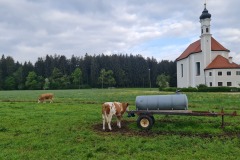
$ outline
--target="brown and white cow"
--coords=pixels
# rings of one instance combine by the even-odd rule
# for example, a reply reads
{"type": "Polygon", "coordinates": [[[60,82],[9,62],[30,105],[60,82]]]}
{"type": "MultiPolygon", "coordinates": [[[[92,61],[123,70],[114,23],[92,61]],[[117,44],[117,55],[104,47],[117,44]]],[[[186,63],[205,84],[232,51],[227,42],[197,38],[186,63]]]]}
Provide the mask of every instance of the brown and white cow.
{"type": "Polygon", "coordinates": [[[53,97],[55,96],[51,93],[47,93],[45,94],[41,94],[38,99],[38,103],[48,101],[50,101],[51,104],[53,101],[53,97]]]}
{"type": "Polygon", "coordinates": [[[129,104],[128,103],[112,102],[104,102],[106,103],[102,104],[102,110],[103,126],[103,130],[105,130],[105,123],[107,122],[109,130],[112,130],[111,125],[112,116],[116,116],[117,118],[117,125],[120,129],[121,127],[121,120],[122,116],[128,108],[129,104]]]}

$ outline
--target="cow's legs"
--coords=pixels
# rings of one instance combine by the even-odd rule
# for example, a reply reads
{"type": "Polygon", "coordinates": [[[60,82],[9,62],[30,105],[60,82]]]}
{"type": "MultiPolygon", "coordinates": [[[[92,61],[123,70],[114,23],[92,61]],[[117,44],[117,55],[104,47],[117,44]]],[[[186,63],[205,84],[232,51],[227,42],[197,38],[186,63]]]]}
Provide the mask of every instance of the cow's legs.
{"type": "Polygon", "coordinates": [[[112,130],[111,125],[112,115],[108,115],[107,117],[107,121],[109,130],[112,130]]]}
{"type": "Polygon", "coordinates": [[[120,129],[121,127],[121,117],[117,117],[117,125],[120,129]]]}
{"type": "Polygon", "coordinates": [[[103,130],[105,130],[105,122],[106,124],[105,120],[106,118],[104,114],[102,114],[103,122],[103,130]]]}

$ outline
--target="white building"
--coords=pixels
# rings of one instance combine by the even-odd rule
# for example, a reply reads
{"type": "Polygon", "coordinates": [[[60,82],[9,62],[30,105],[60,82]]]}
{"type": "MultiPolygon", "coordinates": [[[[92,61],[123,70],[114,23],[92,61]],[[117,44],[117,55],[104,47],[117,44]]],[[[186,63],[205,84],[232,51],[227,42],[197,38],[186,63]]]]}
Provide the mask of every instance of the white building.
{"type": "Polygon", "coordinates": [[[229,53],[230,51],[223,46],[216,40],[212,36],[210,23],[211,19],[211,15],[206,8],[206,3],[204,9],[200,17],[201,29],[201,34],[200,39],[196,41],[189,45],[185,51],[176,59],[177,63],[177,85],[179,88],[188,87],[195,87],[200,84],[204,84],[210,87],[213,86],[223,86],[240,87],[240,65],[236,64],[237,63],[232,62],[232,57],[229,57],[229,53]]]}

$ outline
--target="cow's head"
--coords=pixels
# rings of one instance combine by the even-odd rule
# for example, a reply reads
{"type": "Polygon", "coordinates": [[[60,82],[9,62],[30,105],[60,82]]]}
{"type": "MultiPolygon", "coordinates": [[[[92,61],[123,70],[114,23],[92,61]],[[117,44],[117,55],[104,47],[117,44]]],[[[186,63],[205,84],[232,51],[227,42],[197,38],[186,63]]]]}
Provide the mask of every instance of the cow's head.
{"type": "Polygon", "coordinates": [[[129,109],[128,105],[129,107],[129,103],[122,103],[122,104],[124,111],[128,111],[129,109]]]}
{"type": "Polygon", "coordinates": [[[38,103],[39,103],[43,102],[43,98],[40,96],[38,99],[38,103]]]}
{"type": "Polygon", "coordinates": [[[41,101],[39,97],[38,102],[39,104],[41,101]]]}

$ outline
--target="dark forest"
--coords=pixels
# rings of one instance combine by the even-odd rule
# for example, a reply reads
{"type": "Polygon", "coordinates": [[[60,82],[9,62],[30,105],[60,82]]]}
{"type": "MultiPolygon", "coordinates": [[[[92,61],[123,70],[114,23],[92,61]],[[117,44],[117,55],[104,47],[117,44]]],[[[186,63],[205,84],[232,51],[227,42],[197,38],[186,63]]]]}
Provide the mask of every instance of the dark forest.
{"type": "Polygon", "coordinates": [[[2,55],[0,62],[0,90],[19,90],[38,89],[36,90],[45,89],[68,89],[91,88],[102,88],[115,87],[119,88],[130,87],[139,88],[158,87],[156,83],[156,79],[158,75],[164,74],[170,77],[169,86],[174,88],[176,85],[176,62],[165,60],[159,62],[154,58],[145,58],[140,55],[122,54],[106,55],[102,54],[93,56],[86,54],[82,57],[73,56],[68,60],[64,55],[52,55],[48,55],[38,58],[35,64],[28,62],[20,63],[9,56],[2,55]]]}

